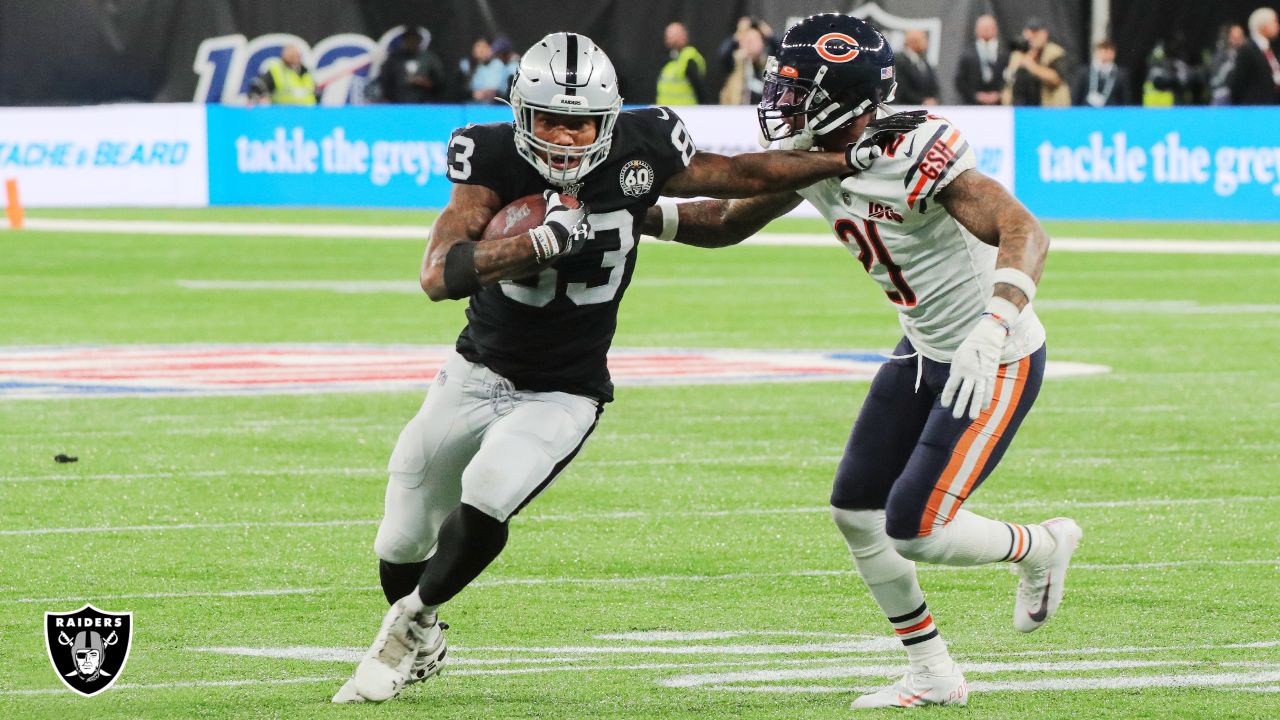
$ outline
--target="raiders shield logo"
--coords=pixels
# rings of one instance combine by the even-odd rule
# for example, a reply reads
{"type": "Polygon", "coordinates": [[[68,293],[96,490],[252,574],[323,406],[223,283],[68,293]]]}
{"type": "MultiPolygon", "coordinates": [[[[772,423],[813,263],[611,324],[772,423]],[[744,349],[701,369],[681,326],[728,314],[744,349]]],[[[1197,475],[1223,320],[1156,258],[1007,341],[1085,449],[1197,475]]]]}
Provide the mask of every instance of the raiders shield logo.
{"type": "Polygon", "coordinates": [[[46,645],[50,660],[57,675],[68,688],[84,696],[92,696],[105,690],[113,684],[125,666],[129,655],[132,625],[132,613],[106,613],[87,604],[78,610],[67,613],[45,612],[46,645]]]}

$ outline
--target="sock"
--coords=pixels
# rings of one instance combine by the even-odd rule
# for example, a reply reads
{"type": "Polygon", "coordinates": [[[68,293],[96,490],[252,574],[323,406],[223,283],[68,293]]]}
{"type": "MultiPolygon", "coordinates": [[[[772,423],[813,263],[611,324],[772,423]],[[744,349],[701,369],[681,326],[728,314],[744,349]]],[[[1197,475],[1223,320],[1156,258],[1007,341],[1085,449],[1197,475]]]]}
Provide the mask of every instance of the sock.
{"type": "Polygon", "coordinates": [[[914,563],[898,554],[884,530],[885,516],[882,510],[846,510],[833,508],[833,517],[844,535],[858,571],[873,597],[895,630],[896,635],[903,644],[913,671],[950,663],[947,647],[933,623],[917,579],[914,563]]]}
{"type": "Polygon", "coordinates": [[[405,563],[393,563],[379,559],[379,572],[380,582],[385,596],[389,604],[393,604],[398,600],[413,592],[417,587],[427,566],[428,561],[405,563]]]}
{"type": "Polygon", "coordinates": [[[1054,550],[1053,540],[1041,525],[1016,525],[986,518],[961,508],[949,523],[926,536],[894,540],[894,545],[901,555],[915,561],[946,565],[969,566],[1004,561],[1018,562],[1030,558],[1036,562],[1054,550]]]}
{"type": "Polygon", "coordinates": [[[438,538],[437,550],[423,574],[418,586],[418,595],[429,614],[454,596],[479,575],[500,553],[508,539],[508,524],[497,520],[477,509],[464,503],[450,513],[441,526],[438,538]]]}

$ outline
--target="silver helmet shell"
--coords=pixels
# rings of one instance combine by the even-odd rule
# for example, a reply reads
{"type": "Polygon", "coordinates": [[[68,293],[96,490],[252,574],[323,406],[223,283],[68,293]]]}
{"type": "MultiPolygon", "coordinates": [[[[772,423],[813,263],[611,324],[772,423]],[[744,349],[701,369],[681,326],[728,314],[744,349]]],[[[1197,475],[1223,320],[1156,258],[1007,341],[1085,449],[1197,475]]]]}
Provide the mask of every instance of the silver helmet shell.
{"type": "Polygon", "coordinates": [[[616,72],[607,55],[588,37],[575,33],[560,32],[547,35],[523,54],[510,94],[514,118],[516,148],[520,155],[552,184],[563,187],[576,183],[607,157],[612,143],[612,136],[622,102],[618,89],[616,72]],[[597,121],[596,141],[584,146],[557,145],[537,138],[533,132],[534,112],[540,112],[591,117],[597,121]]]}

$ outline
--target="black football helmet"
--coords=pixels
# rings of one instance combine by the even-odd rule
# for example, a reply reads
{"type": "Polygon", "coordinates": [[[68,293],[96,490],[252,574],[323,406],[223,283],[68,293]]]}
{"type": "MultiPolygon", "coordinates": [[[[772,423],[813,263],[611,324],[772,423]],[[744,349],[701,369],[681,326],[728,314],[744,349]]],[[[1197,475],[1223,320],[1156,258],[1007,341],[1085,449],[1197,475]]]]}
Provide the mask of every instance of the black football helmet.
{"type": "Polygon", "coordinates": [[[790,27],[784,35],[779,52],[767,62],[762,99],[757,111],[764,142],[771,142],[800,134],[823,135],[846,125],[869,109],[892,100],[896,89],[893,50],[881,32],[860,18],[827,12],[811,16],[790,27]]]}

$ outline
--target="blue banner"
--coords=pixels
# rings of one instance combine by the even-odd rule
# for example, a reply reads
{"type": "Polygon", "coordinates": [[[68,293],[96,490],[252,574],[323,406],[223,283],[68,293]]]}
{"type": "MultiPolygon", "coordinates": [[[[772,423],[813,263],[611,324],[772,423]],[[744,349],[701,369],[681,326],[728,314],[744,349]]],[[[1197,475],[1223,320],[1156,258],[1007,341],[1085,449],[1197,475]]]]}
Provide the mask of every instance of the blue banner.
{"type": "Polygon", "coordinates": [[[500,106],[458,106],[275,107],[239,108],[210,105],[208,109],[208,149],[209,201],[211,205],[258,205],[440,208],[447,203],[452,185],[446,176],[447,143],[453,130],[466,124],[509,120],[511,110],[500,106]]]}
{"type": "Polygon", "coordinates": [[[1150,109],[1017,109],[1015,116],[1015,188],[1017,196],[1039,217],[1054,219],[1101,219],[1279,221],[1280,211],[1280,111],[1270,108],[1214,108],[1150,109]]]}

